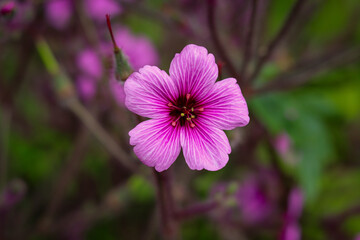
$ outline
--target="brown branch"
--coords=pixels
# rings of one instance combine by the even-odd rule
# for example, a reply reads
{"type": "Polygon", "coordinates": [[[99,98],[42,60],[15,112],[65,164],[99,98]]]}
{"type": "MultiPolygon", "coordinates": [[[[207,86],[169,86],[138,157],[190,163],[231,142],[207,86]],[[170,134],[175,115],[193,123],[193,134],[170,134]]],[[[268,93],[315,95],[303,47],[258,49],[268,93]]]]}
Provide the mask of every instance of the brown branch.
{"type": "Polygon", "coordinates": [[[270,43],[264,55],[260,57],[259,61],[258,62],[255,67],[255,69],[251,76],[250,75],[249,81],[253,81],[258,75],[261,71],[264,65],[269,59],[272,55],[273,53],[285,37],[289,31],[291,27],[295,21],[301,10],[304,4],[307,0],[297,0],[290,12],[286,20],[280,30],[274,38],[270,43]]]}
{"type": "Polygon", "coordinates": [[[225,63],[225,67],[227,67],[231,75],[236,78],[241,84],[242,80],[243,79],[240,79],[239,75],[225,48],[221,42],[221,41],[218,34],[216,25],[215,18],[216,0],[208,0],[207,5],[207,13],[208,25],[210,32],[211,37],[218,52],[220,56],[225,63]]]}
{"type": "Polygon", "coordinates": [[[246,74],[248,64],[252,57],[254,37],[255,28],[256,24],[257,6],[258,1],[256,0],[252,0],[251,3],[251,9],[250,24],[247,30],[246,36],[245,39],[245,49],[242,64],[240,71],[240,76],[241,80],[246,78],[245,74],[246,74]]]}
{"type": "Polygon", "coordinates": [[[321,55],[311,60],[307,60],[305,63],[301,62],[287,72],[282,74],[271,81],[266,85],[256,90],[256,94],[261,93],[276,91],[280,91],[292,89],[303,85],[310,81],[315,75],[325,71],[331,69],[354,62],[355,61],[360,58],[360,48],[353,49],[345,49],[334,51],[327,53],[321,55]]]}

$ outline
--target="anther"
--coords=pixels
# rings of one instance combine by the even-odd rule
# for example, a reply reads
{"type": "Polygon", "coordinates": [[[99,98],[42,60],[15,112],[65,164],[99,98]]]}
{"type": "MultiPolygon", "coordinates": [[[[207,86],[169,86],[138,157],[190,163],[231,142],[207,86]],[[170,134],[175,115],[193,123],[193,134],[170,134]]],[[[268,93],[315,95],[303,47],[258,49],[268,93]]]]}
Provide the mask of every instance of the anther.
{"type": "Polygon", "coordinates": [[[190,118],[189,122],[190,120],[190,127],[193,128],[195,127],[195,125],[191,120],[190,118]]]}
{"type": "Polygon", "coordinates": [[[192,112],[194,112],[194,108],[192,106],[191,111],[192,112]]]}
{"type": "Polygon", "coordinates": [[[191,118],[194,119],[195,117],[195,115],[191,115],[191,118]]]}
{"type": "Polygon", "coordinates": [[[185,113],[182,113],[180,114],[182,118],[183,117],[185,116],[185,113]]]}
{"type": "Polygon", "coordinates": [[[180,118],[180,115],[176,120],[172,121],[171,125],[172,123],[172,127],[173,125],[175,127],[180,118]]]}

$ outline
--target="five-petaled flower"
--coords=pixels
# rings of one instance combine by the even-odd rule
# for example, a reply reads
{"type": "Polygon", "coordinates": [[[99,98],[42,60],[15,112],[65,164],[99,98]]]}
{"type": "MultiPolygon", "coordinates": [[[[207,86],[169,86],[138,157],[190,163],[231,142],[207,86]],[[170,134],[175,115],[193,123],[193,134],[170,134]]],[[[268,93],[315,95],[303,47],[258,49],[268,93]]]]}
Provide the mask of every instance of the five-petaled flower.
{"type": "Polygon", "coordinates": [[[227,137],[223,130],[228,130],[247,125],[249,121],[247,105],[235,78],[229,78],[216,82],[218,75],[218,69],[213,55],[208,53],[206,48],[190,44],[186,46],[180,54],[176,54],[171,63],[169,74],[154,66],[146,66],[131,75],[125,82],[125,103],[129,110],[137,114],[152,119],[142,122],[129,132],[130,138],[130,144],[134,146],[134,152],[143,163],[160,171],[168,169],[178,156],[182,148],[185,160],[190,168],[198,170],[205,169],[213,171],[223,168],[228,161],[231,148],[227,137]]]}

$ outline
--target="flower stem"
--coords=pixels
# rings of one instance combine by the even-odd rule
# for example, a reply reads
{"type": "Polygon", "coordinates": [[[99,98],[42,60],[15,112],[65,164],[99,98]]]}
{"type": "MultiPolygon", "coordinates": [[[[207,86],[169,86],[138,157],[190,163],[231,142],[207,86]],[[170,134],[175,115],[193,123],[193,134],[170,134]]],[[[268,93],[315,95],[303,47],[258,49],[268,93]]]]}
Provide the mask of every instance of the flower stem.
{"type": "Polygon", "coordinates": [[[112,28],[109,14],[106,14],[106,19],[108,28],[111,38],[113,44],[113,48],[116,64],[115,72],[115,76],[118,81],[125,81],[130,75],[133,71],[130,65],[127,60],[126,56],[124,54],[118,46],[115,40],[112,28]]]}
{"type": "Polygon", "coordinates": [[[161,225],[163,238],[167,240],[177,239],[177,223],[174,217],[174,203],[171,188],[171,183],[169,173],[169,171],[162,172],[158,172],[154,169],[154,174],[156,182],[157,188],[157,195],[160,213],[161,225]]]}
{"type": "Polygon", "coordinates": [[[192,205],[188,207],[178,211],[175,214],[176,218],[180,220],[181,219],[185,219],[193,217],[199,215],[207,213],[215,209],[219,206],[219,203],[215,201],[210,201],[206,202],[203,202],[195,204],[192,205]]]}

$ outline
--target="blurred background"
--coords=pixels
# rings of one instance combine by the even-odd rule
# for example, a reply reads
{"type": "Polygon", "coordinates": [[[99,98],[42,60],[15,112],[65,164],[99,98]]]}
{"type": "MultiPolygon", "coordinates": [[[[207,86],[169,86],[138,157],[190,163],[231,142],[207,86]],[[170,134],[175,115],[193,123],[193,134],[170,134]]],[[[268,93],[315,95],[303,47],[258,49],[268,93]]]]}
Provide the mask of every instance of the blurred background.
{"type": "Polygon", "coordinates": [[[0,0],[0,239],[159,239],[330,240],[360,239],[360,55],[360,2],[356,0],[148,0],[0,0]],[[156,174],[137,159],[130,146],[128,133],[139,121],[124,105],[123,81],[127,75],[116,76],[114,54],[105,14],[110,14],[114,38],[135,71],[145,65],[155,65],[168,72],[172,57],[190,43],[203,46],[215,55],[221,78],[236,77],[249,106],[250,122],[248,126],[227,132],[232,148],[229,162],[220,172],[190,171],[182,156],[164,174],[156,174]]]}

